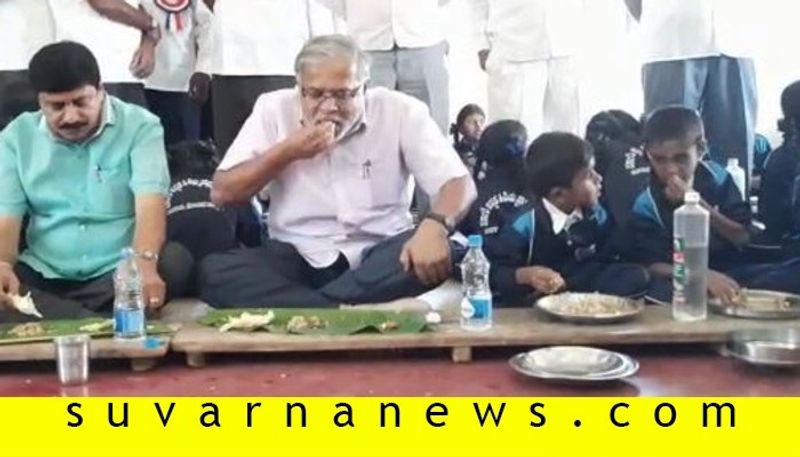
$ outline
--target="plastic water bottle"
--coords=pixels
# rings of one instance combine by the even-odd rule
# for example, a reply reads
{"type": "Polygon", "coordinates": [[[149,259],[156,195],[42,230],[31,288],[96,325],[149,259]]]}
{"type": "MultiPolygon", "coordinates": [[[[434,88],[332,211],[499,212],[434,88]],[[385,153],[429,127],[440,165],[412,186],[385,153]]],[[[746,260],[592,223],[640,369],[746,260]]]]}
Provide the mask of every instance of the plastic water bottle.
{"type": "Polygon", "coordinates": [[[490,263],[482,251],[483,239],[481,235],[471,235],[468,239],[468,250],[460,266],[462,274],[464,297],[461,304],[461,327],[466,330],[473,331],[479,331],[488,330],[492,325],[492,295],[489,283],[490,263]]]}
{"type": "Polygon", "coordinates": [[[145,308],[142,293],[142,281],[140,272],[135,261],[136,257],[135,252],[132,248],[125,248],[122,252],[122,257],[114,275],[115,298],[114,303],[114,339],[127,341],[145,338],[145,308]]]}
{"type": "Polygon", "coordinates": [[[746,201],[747,196],[746,187],[746,174],[743,168],[740,167],[738,159],[734,158],[729,158],[727,164],[726,171],[731,175],[733,180],[735,184],[739,190],[742,197],[743,201],[746,201]]]}
{"type": "Polygon", "coordinates": [[[673,318],[680,321],[693,321],[706,319],[707,313],[707,287],[709,228],[710,218],[709,213],[700,204],[700,195],[696,192],[687,192],[685,196],[685,204],[676,210],[674,214],[673,289],[673,318]]]}

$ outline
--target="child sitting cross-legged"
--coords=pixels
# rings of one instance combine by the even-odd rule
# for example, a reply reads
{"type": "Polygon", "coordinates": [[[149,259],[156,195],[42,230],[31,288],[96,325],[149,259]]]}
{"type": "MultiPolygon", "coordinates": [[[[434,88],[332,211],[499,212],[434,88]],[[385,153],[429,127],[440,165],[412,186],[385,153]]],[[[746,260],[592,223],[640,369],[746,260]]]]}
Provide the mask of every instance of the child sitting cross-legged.
{"type": "Polygon", "coordinates": [[[707,147],[702,120],[696,111],[678,106],[661,108],[649,116],[644,125],[645,151],[651,165],[651,183],[634,202],[634,242],[639,261],[648,267],[653,279],[649,297],[659,302],[672,302],[673,212],[684,203],[684,195],[692,189],[700,194],[701,204],[710,214],[709,267],[707,285],[709,294],[727,304],[735,303],[742,286],[754,289],[763,289],[795,293],[800,292],[800,258],[778,263],[755,263],[750,260],[744,248],[750,243],[751,230],[751,211],[731,177],[722,166],[704,157],[707,147]]]}
{"type": "Polygon", "coordinates": [[[618,256],[608,241],[612,223],[606,211],[598,202],[602,180],[594,169],[593,149],[589,143],[574,135],[566,133],[547,133],[538,137],[530,146],[526,158],[526,181],[533,195],[531,202],[503,225],[497,235],[486,237],[486,252],[493,266],[492,285],[497,294],[497,301],[504,305],[520,305],[528,295],[538,296],[552,294],[561,291],[596,292],[629,297],[642,296],[648,289],[649,275],[642,266],[634,264],[618,263],[618,256]]]}

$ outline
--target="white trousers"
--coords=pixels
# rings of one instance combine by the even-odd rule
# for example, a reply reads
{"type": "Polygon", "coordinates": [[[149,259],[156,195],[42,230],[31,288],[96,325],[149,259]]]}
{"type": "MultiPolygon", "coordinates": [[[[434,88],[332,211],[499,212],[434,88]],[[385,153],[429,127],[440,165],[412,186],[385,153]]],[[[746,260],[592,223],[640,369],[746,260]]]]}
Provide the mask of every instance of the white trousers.
{"type": "Polygon", "coordinates": [[[487,63],[488,89],[488,115],[491,121],[506,119],[518,120],[526,127],[530,141],[546,131],[563,131],[579,134],[580,122],[578,78],[573,57],[565,57],[526,62],[510,62],[492,58],[491,53],[487,63]]]}

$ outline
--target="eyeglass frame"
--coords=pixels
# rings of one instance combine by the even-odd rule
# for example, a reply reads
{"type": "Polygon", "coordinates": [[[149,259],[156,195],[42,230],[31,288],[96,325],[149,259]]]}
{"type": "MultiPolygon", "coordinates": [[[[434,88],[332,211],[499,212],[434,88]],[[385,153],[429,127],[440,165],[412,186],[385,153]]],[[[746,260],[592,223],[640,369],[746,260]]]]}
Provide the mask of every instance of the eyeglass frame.
{"type": "Polygon", "coordinates": [[[300,86],[300,93],[303,98],[307,98],[317,103],[322,104],[326,99],[331,99],[336,103],[345,103],[354,99],[358,96],[360,92],[366,88],[366,83],[362,83],[352,89],[326,90],[300,86]],[[319,95],[312,95],[310,91],[319,91],[319,95]]]}

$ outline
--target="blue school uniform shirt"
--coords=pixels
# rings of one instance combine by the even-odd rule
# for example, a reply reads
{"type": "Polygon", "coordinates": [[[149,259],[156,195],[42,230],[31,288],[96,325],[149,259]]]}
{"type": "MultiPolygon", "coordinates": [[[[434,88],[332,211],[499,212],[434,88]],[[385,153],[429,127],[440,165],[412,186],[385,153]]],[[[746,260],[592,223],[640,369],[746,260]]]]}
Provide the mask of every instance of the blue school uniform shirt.
{"type": "MultiPolygon", "coordinates": [[[[656,263],[672,263],[673,245],[673,213],[682,204],[674,204],[666,199],[663,187],[652,174],[650,186],[639,195],[634,204],[634,240],[636,259],[646,266],[656,263]]],[[[703,200],[728,218],[749,228],[751,223],[751,213],[749,204],[744,201],[732,178],[726,170],[714,161],[699,161],[694,178],[694,188],[701,196],[703,200]]],[[[711,230],[709,244],[709,260],[711,268],[721,268],[732,263],[741,262],[741,250],[711,230]]]]}
{"type": "Polygon", "coordinates": [[[765,224],[766,229],[764,235],[767,242],[780,243],[788,238],[792,238],[800,234],[800,211],[798,197],[798,189],[794,182],[800,174],[800,146],[792,139],[786,139],[784,144],[771,152],[765,162],[759,194],[759,220],[765,224]]]}
{"type": "Polygon", "coordinates": [[[513,176],[509,173],[502,169],[492,169],[479,174],[476,180],[477,197],[466,216],[459,226],[459,231],[467,235],[479,234],[485,237],[496,235],[503,226],[507,224],[507,219],[518,216],[521,210],[528,207],[530,202],[525,192],[517,188],[513,183],[513,176]]]}
{"type": "Polygon", "coordinates": [[[493,288],[498,300],[507,302],[511,299],[523,296],[532,291],[529,287],[518,285],[516,281],[516,270],[522,267],[534,265],[547,267],[559,272],[563,276],[568,276],[584,263],[589,261],[612,260],[614,254],[607,249],[607,241],[611,226],[607,211],[600,205],[584,210],[582,219],[556,233],[553,228],[552,219],[541,199],[536,199],[512,217],[507,217],[506,222],[495,235],[486,237],[484,250],[492,265],[493,272],[490,276],[493,288]]]}

